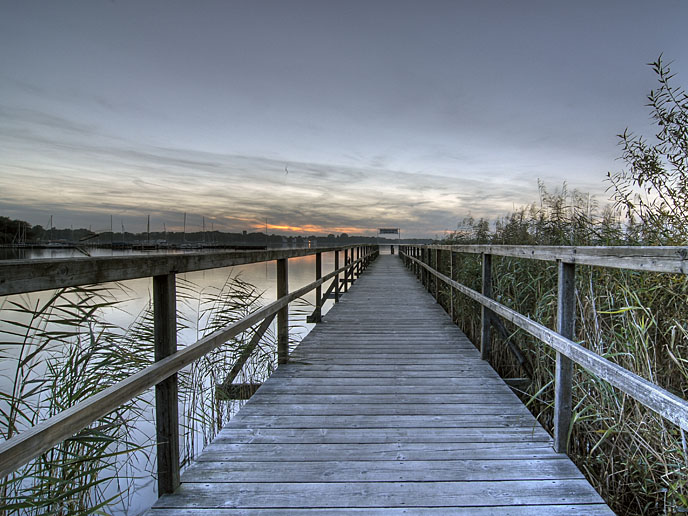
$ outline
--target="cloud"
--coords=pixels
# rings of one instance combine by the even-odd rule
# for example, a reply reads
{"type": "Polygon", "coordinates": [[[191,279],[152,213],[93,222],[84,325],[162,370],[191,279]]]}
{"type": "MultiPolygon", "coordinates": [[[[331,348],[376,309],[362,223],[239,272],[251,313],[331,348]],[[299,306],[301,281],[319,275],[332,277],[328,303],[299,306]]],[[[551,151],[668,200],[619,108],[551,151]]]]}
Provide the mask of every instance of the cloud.
{"type": "Polygon", "coordinates": [[[109,216],[126,217],[131,230],[142,230],[147,214],[154,214],[171,229],[178,225],[183,212],[205,217],[224,230],[248,230],[264,225],[266,219],[275,227],[341,232],[342,228],[354,228],[361,233],[373,234],[379,226],[401,227],[407,236],[432,236],[441,231],[453,229],[466,214],[491,217],[504,214],[515,204],[529,203],[536,193],[535,181],[503,181],[488,173],[483,179],[454,178],[428,173],[411,173],[380,168],[386,158],[378,155],[369,166],[356,167],[307,162],[289,161],[286,175],[284,161],[257,156],[205,152],[192,149],[174,149],[134,142],[100,133],[90,126],[31,110],[0,107],[4,122],[0,124],[0,133],[9,150],[0,159],[0,205],[7,212],[41,213],[41,224],[47,211],[64,213],[71,220],[109,225],[109,216]]]}

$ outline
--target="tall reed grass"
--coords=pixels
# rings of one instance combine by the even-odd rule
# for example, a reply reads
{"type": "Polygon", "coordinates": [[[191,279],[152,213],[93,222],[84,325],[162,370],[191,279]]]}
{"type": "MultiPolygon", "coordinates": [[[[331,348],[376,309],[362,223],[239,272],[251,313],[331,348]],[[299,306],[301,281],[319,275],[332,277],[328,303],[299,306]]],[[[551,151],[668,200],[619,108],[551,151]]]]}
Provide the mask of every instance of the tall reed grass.
{"type": "MultiPolygon", "coordinates": [[[[576,367],[573,394],[574,409],[569,454],[618,515],[688,513],[688,452],[685,436],[680,429],[584,370],[576,367]]],[[[580,266],[576,270],[576,340],[597,353],[688,400],[688,280],[685,275],[658,274],[580,266]]],[[[463,230],[453,235],[446,243],[481,243],[551,245],[611,245],[628,243],[620,218],[607,209],[599,216],[587,196],[565,190],[550,194],[541,184],[541,201],[505,217],[485,232],[485,221],[465,221],[463,230]]],[[[552,328],[556,328],[557,267],[547,262],[494,256],[493,261],[493,294],[498,301],[552,328]]],[[[533,369],[530,386],[520,395],[545,428],[553,429],[555,355],[554,351],[505,321],[510,336],[522,350],[533,369]]],[[[475,343],[480,341],[480,312],[478,304],[454,292],[455,320],[475,343]]],[[[499,334],[492,331],[493,365],[503,377],[519,377],[525,374],[499,334]]],[[[456,254],[454,260],[454,279],[480,291],[480,255],[456,254]]],[[[448,310],[451,291],[442,285],[440,301],[448,310]]],[[[449,272],[448,252],[439,266],[449,272]]]]}
{"type": "MultiPolygon", "coordinates": [[[[132,293],[121,285],[99,285],[62,289],[35,295],[0,299],[3,317],[0,327],[0,350],[4,366],[0,392],[0,436],[7,439],[123,379],[153,362],[153,315],[150,301],[127,328],[109,323],[113,311],[121,310],[132,293]]],[[[57,515],[125,512],[141,479],[151,479],[155,466],[153,409],[154,395],[147,391],[0,481],[0,514],[57,515]]],[[[252,336],[246,331],[180,372],[180,435],[182,460],[185,465],[212,439],[237,407],[237,402],[219,401],[213,393],[252,336]]],[[[178,280],[178,316],[180,335],[189,339],[179,343],[181,347],[246,315],[260,306],[261,292],[231,272],[222,287],[201,289],[188,281],[178,280]]],[[[248,382],[260,382],[269,375],[275,361],[274,334],[269,331],[242,370],[241,379],[248,382]]]]}

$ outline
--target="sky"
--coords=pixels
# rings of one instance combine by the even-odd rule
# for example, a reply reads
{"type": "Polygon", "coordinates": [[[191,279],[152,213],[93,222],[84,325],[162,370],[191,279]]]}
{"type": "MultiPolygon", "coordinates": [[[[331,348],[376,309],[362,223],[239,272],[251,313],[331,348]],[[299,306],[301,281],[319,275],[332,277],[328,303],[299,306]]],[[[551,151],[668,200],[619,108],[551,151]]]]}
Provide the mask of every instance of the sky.
{"type": "Polygon", "coordinates": [[[186,212],[188,232],[203,224],[224,231],[262,231],[267,221],[270,233],[325,234],[329,233],[376,234],[378,227],[399,227],[406,237],[435,237],[457,228],[465,216],[496,218],[538,199],[538,179],[554,190],[566,182],[569,188],[592,194],[602,205],[608,200],[606,173],[622,169],[617,134],[626,129],[648,136],[654,134],[645,97],[658,84],[648,64],[662,54],[671,64],[678,84],[688,85],[688,1],[461,1],[321,1],[94,0],[72,1],[0,0],[0,214],[47,226],[52,215],[55,227],[90,227],[96,231],[109,230],[111,217],[116,229],[143,231],[149,214],[152,230],[180,230],[186,212]]]}

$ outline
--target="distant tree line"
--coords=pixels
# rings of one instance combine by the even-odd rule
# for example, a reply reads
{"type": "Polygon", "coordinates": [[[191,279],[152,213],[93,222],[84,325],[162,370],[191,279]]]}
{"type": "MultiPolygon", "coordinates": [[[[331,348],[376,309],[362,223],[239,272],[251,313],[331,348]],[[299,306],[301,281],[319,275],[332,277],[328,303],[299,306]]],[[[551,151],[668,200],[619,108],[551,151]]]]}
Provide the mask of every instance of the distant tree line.
{"type": "MultiPolygon", "coordinates": [[[[97,233],[85,228],[70,229],[45,228],[40,225],[33,226],[25,221],[0,216],[0,244],[8,245],[45,243],[52,241],[58,241],[83,244],[138,243],[149,241],[153,243],[165,241],[169,244],[178,245],[196,243],[224,245],[280,246],[284,244],[296,246],[307,246],[309,241],[314,242],[321,246],[330,246],[352,244],[373,244],[377,243],[396,244],[399,240],[383,238],[351,235],[345,233],[337,234],[300,236],[296,235],[287,236],[260,232],[243,232],[239,233],[215,231],[198,232],[144,232],[140,233],[126,232],[103,232],[97,233]]],[[[432,239],[405,239],[401,242],[412,244],[430,243],[432,239]]]]}

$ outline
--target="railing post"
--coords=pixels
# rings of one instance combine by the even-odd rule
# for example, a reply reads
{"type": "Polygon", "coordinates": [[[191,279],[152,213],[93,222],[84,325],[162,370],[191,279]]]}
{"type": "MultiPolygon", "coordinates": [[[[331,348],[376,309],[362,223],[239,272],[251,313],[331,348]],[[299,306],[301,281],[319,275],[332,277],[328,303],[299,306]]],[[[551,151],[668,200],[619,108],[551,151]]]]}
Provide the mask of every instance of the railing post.
{"type": "MultiPolygon", "coordinates": [[[[322,289],[319,285],[316,289],[316,305],[312,320],[314,322],[321,322],[322,296],[322,289]]],[[[316,281],[322,277],[322,253],[318,252],[316,255],[316,261],[315,265],[316,269],[315,273],[316,281]]]]}
{"type": "MultiPolygon", "coordinates": [[[[361,264],[362,263],[358,262],[355,269],[356,271],[356,278],[360,277],[361,273],[361,264]]],[[[357,245],[356,250],[356,258],[357,262],[360,258],[361,254],[361,247],[357,245]]]]}
{"type": "MultiPolygon", "coordinates": [[[[339,277],[339,273],[337,273],[334,278],[335,282],[334,295],[335,293],[335,303],[339,303],[340,282],[339,277]]],[[[334,269],[337,270],[339,269],[339,250],[334,250],[334,269]]]]}
{"type": "MultiPolygon", "coordinates": [[[[454,306],[453,302],[454,296],[454,288],[451,284],[449,289],[450,303],[449,302],[450,309],[450,316],[452,323],[455,321],[454,312],[454,306]]],[[[454,280],[453,267],[454,257],[454,253],[451,248],[449,251],[449,275],[450,279],[454,280]]]]}
{"type": "MultiPolygon", "coordinates": [[[[556,356],[555,387],[554,430],[554,448],[557,453],[567,453],[572,408],[572,387],[573,365],[572,360],[557,351],[556,356]]],[[[574,337],[575,309],[575,264],[558,261],[558,288],[557,311],[557,332],[571,341],[574,337]]]]}
{"type": "MultiPolygon", "coordinates": [[[[279,310],[277,314],[278,353],[278,364],[284,364],[288,362],[289,327],[288,305],[279,310]]],[[[288,259],[284,258],[277,260],[277,298],[279,299],[288,294],[288,259]]]]}
{"type": "MultiPolygon", "coordinates": [[[[421,285],[422,283],[422,275],[419,263],[415,263],[415,273],[417,278],[421,279],[421,285]]],[[[421,254],[420,253],[420,248],[415,246],[414,251],[414,256],[416,259],[420,259],[421,254]]]]}
{"type": "MultiPolygon", "coordinates": [[[[490,322],[491,313],[489,309],[481,305],[481,346],[480,344],[481,358],[484,360],[489,360],[491,351],[490,346],[491,327],[490,322]]],[[[483,253],[482,256],[482,294],[487,297],[492,297],[492,279],[491,254],[483,253]]]]}
{"type": "MultiPolygon", "coordinates": [[[[158,474],[158,495],[173,493],[180,484],[178,393],[178,375],[174,374],[156,385],[155,389],[156,403],[157,470],[158,474]]],[[[175,275],[171,273],[153,277],[154,329],[154,355],[155,361],[159,361],[177,351],[176,313],[176,288],[175,275]]]]}
{"type": "MultiPolygon", "coordinates": [[[[435,248],[434,257],[434,268],[437,272],[441,272],[439,263],[440,257],[440,252],[438,248],[435,248]]],[[[439,279],[434,275],[434,282],[435,298],[437,303],[439,303],[439,279]]]]}
{"type": "Polygon", "coordinates": [[[350,262],[349,257],[349,251],[348,249],[344,249],[344,263],[345,267],[347,267],[344,272],[344,293],[348,292],[348,281],[349,271],[348,266],[350,262]]]}

